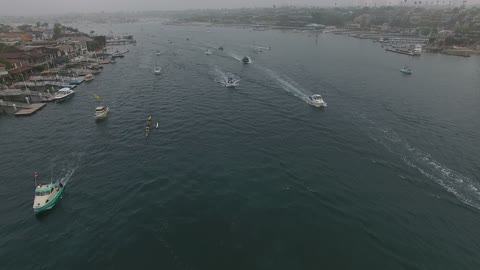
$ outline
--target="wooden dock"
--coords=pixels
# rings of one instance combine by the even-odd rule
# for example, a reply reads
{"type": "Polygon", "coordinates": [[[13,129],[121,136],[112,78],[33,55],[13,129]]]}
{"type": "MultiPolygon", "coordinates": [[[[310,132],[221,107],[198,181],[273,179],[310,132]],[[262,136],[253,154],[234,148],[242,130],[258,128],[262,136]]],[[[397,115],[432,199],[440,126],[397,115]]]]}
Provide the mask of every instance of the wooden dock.
{"type": "Polygon", "coordinates": [[[45,103],[37,103],[33,104],[30,104],[28,107],[21,109],[14,113],[16,117],[17,116],[28,116],[34,113],[42,108],[47,104],[45,103]]]}

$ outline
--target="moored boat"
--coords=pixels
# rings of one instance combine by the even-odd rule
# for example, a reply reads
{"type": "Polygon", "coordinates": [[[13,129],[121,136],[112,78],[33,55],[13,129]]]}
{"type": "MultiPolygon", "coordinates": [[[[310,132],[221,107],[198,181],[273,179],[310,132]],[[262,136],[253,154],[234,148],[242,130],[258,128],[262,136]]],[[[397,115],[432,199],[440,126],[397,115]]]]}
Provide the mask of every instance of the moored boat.
{"type": "Polygon", "coordinates": [[[73,79],[68,83],[71,85],[80,85],[81,83],[81,82],[75,79],[73,79]]]}
{"type": "Polygon", "coordinates": [[[92,81],[94,78],[93,74],[87,74],[86,76],[85,74],[84,80],[87,82],[92,81]]]}
{"type": "Polygon", "coordinates": [[[68,88],[63,88],[59,90],[57,90],[59,91],[55,94],[53,99],[56,101],[62,101],[66,99],[70,98],[74,96],[76,92],[68,88]]]}

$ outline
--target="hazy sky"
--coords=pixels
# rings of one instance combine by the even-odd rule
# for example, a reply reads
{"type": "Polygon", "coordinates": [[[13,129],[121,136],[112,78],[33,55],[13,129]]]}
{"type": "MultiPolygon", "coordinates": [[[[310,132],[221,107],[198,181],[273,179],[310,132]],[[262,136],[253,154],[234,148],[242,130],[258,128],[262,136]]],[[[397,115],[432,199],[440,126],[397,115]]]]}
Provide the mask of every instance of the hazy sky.
{"type": "MultiPolygon", "coordinates": [[[[336,1],[338,6],[376,2],[381,5],[388,2],[397,3],[401,0],[288,0],[189,0],[0,0],[0,15],[19,15],[52,14],[71,12],[112,11],[132,11],[155,10],[167,10],[207,8],[227,8],[250,7],[262,7],[275,5],[305,5],[328,6],[333,6],[336,1]]],[[[468,0],[468,3],[480,3],[480,0],[468,0]]],[[[455,2],[460,4],[462,0],[451,0],[454,3],[455,2]]],[[[412,2],[416,0],[406,0],[412,2]]]]}

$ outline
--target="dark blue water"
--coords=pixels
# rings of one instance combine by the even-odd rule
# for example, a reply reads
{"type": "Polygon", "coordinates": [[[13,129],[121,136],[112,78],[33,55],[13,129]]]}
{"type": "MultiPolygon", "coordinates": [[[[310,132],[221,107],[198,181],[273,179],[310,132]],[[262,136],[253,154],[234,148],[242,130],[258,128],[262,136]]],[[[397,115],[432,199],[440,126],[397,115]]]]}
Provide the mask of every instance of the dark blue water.
{"type": "MultiPolygon", "coordinates": [[[[138,42],[126,57],[109,66],[90,83],[81,85],[73,99],[59,104],[50,104],[34,116],[22,118],[0,116],[1,161],[0,166],[0,261],[3,269],[480,269],[480,237],[480,165],[480,59],[428,54],[415,58],[387,53],[372,42],[327,34],[315,38],[306,34],[276,31],[252,32],[243,29],[164,26],[152,23],[113,26],[113,31],[133,33],[138,42]],[[48,215],[33,216],[33,173],[36,169],[43,180],[65,178],[68,186],[61,201],[48,215]],[[94,123],[94,107],[101,103],[109,105],[112,112],[106,121],[94,123]],[[218,82],[229,72],[241,78],[240,87],[228,90],[218,82]],[[329,105],[325,111],[307,104],[308,95],[321,93],[329,105]],[[161,125],[145,141],[143,129],[149,113],[161,125]],[[250,52],[249,45],[272,46],[272,50],[257,54],[250,52]],[[254,63],[244,66],[235,58],[250,54],[254,63]],[[412,76],[402,75],[398,70],[406,64],[415,69],[412,76]],[[161,76],[152,74],[155,63],[164,68],[161,76]],[[214,52],[209,57],[203,53],[207,47],[214,52]],[[214,49],[221,45],[226,49],[222,52],[214,49]],[[160,56],[153,55],[157,49],[164,53],[160,56]]],[[[97,32],[111,29],[97,26],[97,32]]]]}

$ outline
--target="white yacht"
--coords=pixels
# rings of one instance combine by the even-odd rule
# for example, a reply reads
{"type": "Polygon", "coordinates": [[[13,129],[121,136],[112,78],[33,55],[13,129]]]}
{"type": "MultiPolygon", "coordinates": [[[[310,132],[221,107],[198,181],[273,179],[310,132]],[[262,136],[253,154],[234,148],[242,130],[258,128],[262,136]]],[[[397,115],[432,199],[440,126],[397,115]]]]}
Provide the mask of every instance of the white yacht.
{"type": "Polygon", "coordinates": [[[318,94],[313,94],[315,95],[310,96],[310,101],[313,106],[320,107],[327,107],[327,103],[323,100],[322,96],[318,94]]]}
{"type": "Polygon", "coordinates": [[[100,106],[96,108],[94,117],[95,117],[96,120],[101,120],[107,118],[107,117],[109,113],[109,107],[105,106],[100,106]]]}
{"type": "Polygon", "coordinates": [[[75,95],[76,92],[69,88],[63,88],[59,90],[58,91],[55,95],[54,98],[55,101],[62,101],[71,97],[75,95]]]}

